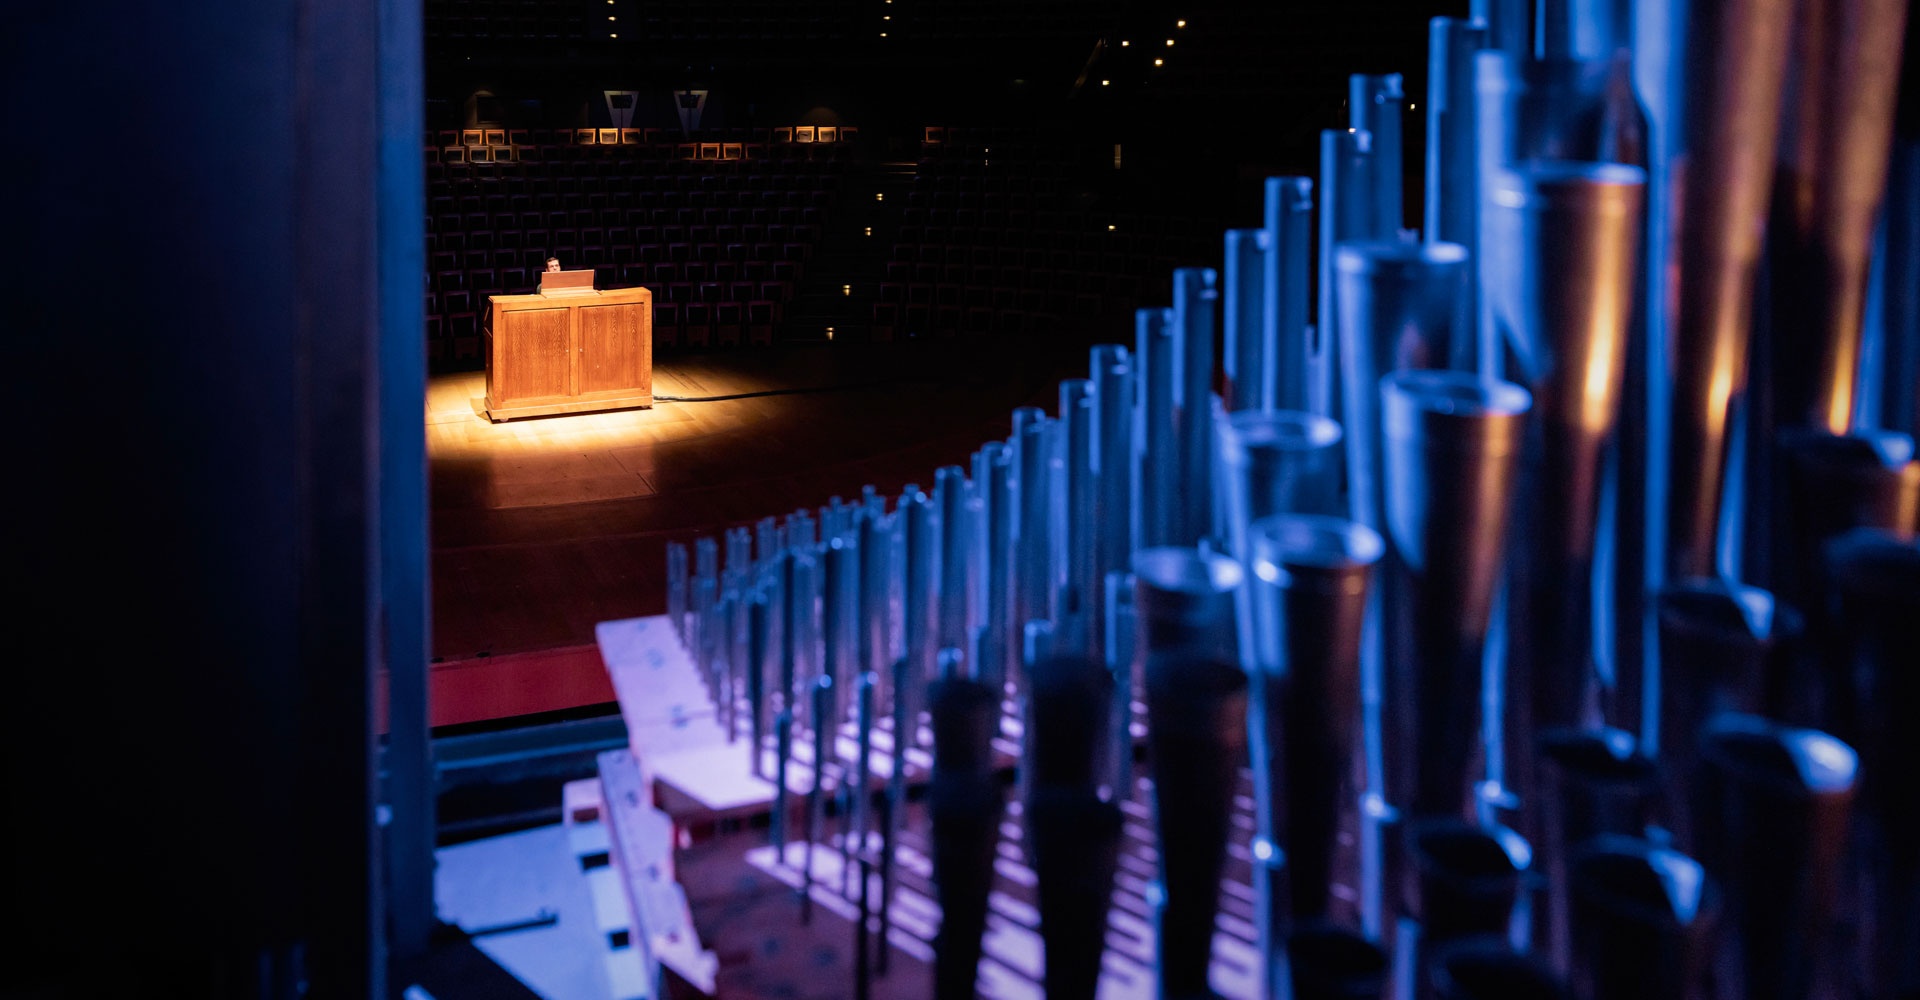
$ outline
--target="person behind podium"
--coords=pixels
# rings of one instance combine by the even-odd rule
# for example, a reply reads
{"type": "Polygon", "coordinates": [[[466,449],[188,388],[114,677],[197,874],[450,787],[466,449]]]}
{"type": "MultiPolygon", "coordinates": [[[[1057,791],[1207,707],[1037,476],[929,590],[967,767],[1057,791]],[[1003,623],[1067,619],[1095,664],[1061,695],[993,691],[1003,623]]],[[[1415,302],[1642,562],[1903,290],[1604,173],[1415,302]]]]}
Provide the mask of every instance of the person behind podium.
{"type": "Polygon", "coordinates": [[[545,270],[550,273],[557,273],[562,270],[560,262],[557,257],[549,257],[546,261],[546,266],[545,270]]]}

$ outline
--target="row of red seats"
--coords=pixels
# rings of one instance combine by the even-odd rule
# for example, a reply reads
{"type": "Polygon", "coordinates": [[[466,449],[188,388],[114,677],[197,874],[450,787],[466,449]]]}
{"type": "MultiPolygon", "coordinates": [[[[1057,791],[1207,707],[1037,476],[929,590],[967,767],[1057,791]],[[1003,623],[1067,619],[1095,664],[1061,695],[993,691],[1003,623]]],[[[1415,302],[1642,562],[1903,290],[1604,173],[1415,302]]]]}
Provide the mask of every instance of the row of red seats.
{"type": "MultiPolygon", "coordinates": [[[[803,269],[803,261],[779,261],[656,263],[630,261],[614,264],[602,264],[595,267],[597,287],[615,287],[638,285],[660,288],[677,283],[735,285],[759,294],[729,294],[728,298],[765,298],[788,302],[803,269]]],[[[484,289],[492,292],[532,290],[543,268],[539,263],[528,265],[512,263],[497,267],[482,266],[473,268],[435,267],[429,275],[429,289],[437,291],[484,289]]]]}
{"type": "MultiPolygon", "coordinates": [[[[832,146],[819,144],[821,152],[804,143],[781,146],[754,144],[681,142],[635,158],[643,162],[721,164],[779,164],[833,159],[832,146]]],[[[452,145],[443,147],[428,146],[423,148],[429,162],[445,165],[474,164],[523,164],[545,162],[574,162],[591,159],[592,155],[566,152],[577,147],[499,146],[452,145]]]]}
{"type": "Polygon", "coordinates": [[[547,256],[576,257],[599,263],[598,257],[611,264],[632,263],[807,260],[811,255],[816,242],[791,239],[783,243],[757,242],[678,241],[669,243],[637,243],[626,240],[587,240],[565,233],[534,230],[487,233],[452,234],[428,246],[429,260],[438,260],[442,254],[452,255],[453,267],[470,268],[498,260],[502,253],[521,261],[543,261],[547,256]]]}
{"type": "Polygon", "coordinates": [[[664,173],[646,164],[610,164],[603,170],[581,170],[577,164],[524,165],[513,172],[503,172],[482,180],[462,181],[452,178],[429,178],[429,187],[476,195],[533,195],[541,193],[589,193],[615,195],[623,192],[710,195],[772,192],[811,192],[831,190],[837,183],[838,174],[826,171],[706,171],[682,173],[664,173]]]}
{"type": "Polygon", "coordinates": [[[854,140],[859,134],[859,126],[826,126],[736,127],[699,130],[691,133],[678,129],[652,127],[603,129],[589,128],[538,129],[487,127],[460,129],[443,129],[426,133],[425,142],[429,146],[476,145],[554,146],[593,145],[655,146],[685,141],[718,142],[753,142],[766,145],[783,144],[829,143],[854,140]]]}
{"type": "Polygon", "coordinates": [[[443,214],[426,217],[426,232],[450,239],[460,234],[539,230],[553,233],[592,234],[605,237],[588,242],[784,242],[795,239],[810,239],[819,236],[832,217],[823,209],[803,208],[771,210],[677,209],[575,209],[567,211],[443,214]]]}
{"type": "MultiPolygon", "coordinates": [[[[765,301],[680,304],[656,300],[653,312],[653,343],[656,351],[681,346],[700,348],[712,346],[732,347],[744,343],[769,346],[783,317],[780,303],[765,301]]],[[[428,357],[430,362],[471,362],[479,359],[481,344],[479,316],[471,311],[450,315],[429,315],[426,320],[428,357]]]]}
{"type": "Polygon", "coordinates": [[[837,183],[813,183],[763,176],[727,186],[681,186],[645,178],[619,180],[538,178],[521,183],[496,186],[441,183],[429,185],[429,205],[438,204],[438,199],[453,199],[456,211],[519,211],[577,207],[627,209],[637,207],[743,208],[820,207],[829,202],[837,183]]]}

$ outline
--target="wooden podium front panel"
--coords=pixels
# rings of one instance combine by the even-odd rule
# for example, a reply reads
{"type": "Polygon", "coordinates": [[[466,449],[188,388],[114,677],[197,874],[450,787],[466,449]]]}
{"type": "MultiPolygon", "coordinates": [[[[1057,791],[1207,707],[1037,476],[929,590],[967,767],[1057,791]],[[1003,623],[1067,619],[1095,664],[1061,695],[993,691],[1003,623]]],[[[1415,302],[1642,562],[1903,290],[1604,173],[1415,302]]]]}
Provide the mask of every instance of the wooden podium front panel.
{"type": "Polygon", "coordinates": [[[491,296],[486,332],[487,416],[493,421],[551,414],[651,406],[651,291],[642,288],[563,293],[491,296]]]}
{"type": "Polygon", "coordinates": [[[499,316],[495,333],[498,354],[494,392],[499,399],[525,400],[572,395],[573,348],[569,320],[570,308],[559,308],[504,310],[499,316]]]}
{"type": "Polygon", "coordinates": [[[651,336],[648,303],[641,301],[598,305],[582,305],[578,310],[581,343],[578,393],[582,395],[611,392],[650,394],[650,370],[651,336]]]}

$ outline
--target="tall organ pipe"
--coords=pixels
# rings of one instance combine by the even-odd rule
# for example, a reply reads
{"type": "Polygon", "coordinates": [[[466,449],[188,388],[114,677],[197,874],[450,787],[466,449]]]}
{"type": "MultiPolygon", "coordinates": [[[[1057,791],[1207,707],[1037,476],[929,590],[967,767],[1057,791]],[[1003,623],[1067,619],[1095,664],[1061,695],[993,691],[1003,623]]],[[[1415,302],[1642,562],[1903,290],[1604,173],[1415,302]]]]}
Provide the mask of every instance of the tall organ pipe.
{"type": "MultiPolygon", "coordinates": [[[[1478,177],[1474,85],[1475,53],[1488,44],[1485,24],[1459,18],[1437,17],[1430,20],[1427,112],[1426,189],[1423,232],[1425,241],[1458,243],[1472,255],[1478,247],[1478,177]]],[[[1475,315],[1469,287],[1469,315],[1475,315]]]]}
{"type": "Polygon", "coordinates": [[[1386,678],[1387,800],[1418,815],[1471,815],[1481,704],[1481,664],[1496,584],[1501,571],[1522,438],[1532,400],[1522,387],[1461,372],[1407,371],[1382,379],[1387,505],[1384,519],[1395,568],[1405,577],[1404,599],[1388,603],[1386,678]]]}
{"type": "Polygon", "coordinates": [[[1340,420],[1342,412],[1340,374],[1344,362],[1338,361],[1340,308],[1336,261],[1337,246],[1343,242],[1377,239],[1387,236],[1376,222],[1367,182],[1374,154],[1372,134],[1352,129],[1322,131],[1320,151],[1320,197],[1318,220],[1317,323],[1311,341],[1306,410],[1340,420]]]}
{"type": "Polygon", "coordinates": [[[1147,739],[1154,776],[1153,794],[1162,899],[1156,922],[1160,994],[1169,997],[1206,996],[1212,942],[1238,773],[1247,752],[1247,676],[1236,663],[1231,635],[1232,591],[1240,585],[1241,567],[1233,560],[1190,548],[1146,548],[1134,558],[1149,721],[1147,739]]]}
{"type": "Polygon", "coordinates": [[[1272,254],[1267,231],[1259,229],[1228,229],[1224,235],[1223,268],[1221,274],[1221,310],[1224,335],[1221,361],[1225,390],[1222,397],[1229,413],[1272,408],[1280,339],[1270,336],[1266,324],[1268,287],[1268,262],[1272,254]]]}
{"type": "Polygon", "coordinates": [[[1122,816],[1118,803],[1100,798],[1097,790],[1104,777],[1097,764],[1105,758],[1109,735],[1112,678],[1101,664],[1078,655],[1040,657],[1033,664],[1029,681],[1025,821],[1034,859],[1045,959],[1044,985],[1047,997],[1065,1000],[1092,1000],[1098,987],[1111,890],[1118,863],[1122,816]]]}
{"type": "Polygon", "coordinates": [[[1372,573],[1385,548],[1378,534],[1350,521],[1321,515],[1279,514],[1256,521],[1250,529],[1253,573],[1247,583],[1263,624],[1249,663],[1251,704],[1249,712],[1257,830],[1254,853],[1255,917],[1267,973],[1268,995],[1282,995],[1281,973],[1289,932],[1323,918],[1351,923],[1356,913],[1334,913],[1334,885],[1358,886],[1357,858],[1341,842],[1357,831],[1361,772],[1360,645],[1372,573]]]}
{"type": "Polygon", "coordinates": [[[1838,596],[1833,630],[1834,648],[1826,665],[1836,733],[1858,748],[1862,763],[1860,805],[1863,820],[1855,905],[1849,911],[1864,914],[1859,966],[1865,971],[1869,997],[1910,996],[1920,989],[1920,953],[1910,943],[1920,939],[1920,784],[1912,778],[1920,762],[1920,729],[1913,721],[1920,713],[1920,674],[1913,669],[1913,653],[1920,648],[1920,543],[1882,531],[1859,528],[1827,544],[1827,574],[1838,596]]]}
{"type": "Polygon", "coordinates": [[[1457,245],[1395,242],[1366,242],[1341,245],[1337,250],[1340,362],[1342,375],[1347,477],[1352,519],[1378,530],[1381,526],[1380,377],[1402,369],[1446,369],[1467,352],[1468,324],[1462,309],[1467,262],[1465,250],[1457,245]]]}
{"type": "Polygon", "coordinates": [[[1309,280],[1313,241],[1313,180],[1305,176],[1268,177],[1265,187],[1264,226],[1266,241],[1263,336],[1271,349],[1268,361],[1271,371],[1265,408],[1311,411],[1313,398],[1313,368],[1317,362],[1314,341],[1332,336],[1333,330],[1313,331],[1308,325],[1311,296],[1309,280]]]}
{"type": "Polygon", "coordinates": [[[1090,648],[1090,608],[1096,605],[1092,593],[1097,583],[1096,540],[1103,528],[1096,516],[1097,484],[1094,478],[1097,410],[1095,384],[1088,379],[1074,379],[1060,383],[1057,430],[1060,479],[1049,515],[1053,545],[1053,608],[1059,624],[1057,634],[1063,649],[1082,653],[1090,648]]]}
{"type": "Polygon", "coordinates": [[[1685,87],[1679,170],[1675,170],[1672,284],[1664,298],[1673,311],[1668,328],[1671,365],[1666,567],[1668,578],[1706,577],[1715,573],[1733,401],[1745,394],[1754,284],[1765,233],[1762,225],[1770,193],[1794,0],[1703,0],[1690,6],[1689,45],[1683,64],[1685,87]]]}
{"type": "Polygon", "coordinates": [[[1538,839],[1537,812],[1527,802],[1532,783],[1534,731],[1551,726],[1576,726],[1596,721],[1602,682],[1594,654],[1593,584],[1604,459],[1618,425],[1629,324],[1636,301],[1645,173],[1640,168],[1615,164],[1542,163],[1498,174],[1486,239],[1516,249],[1517,271],[1497,298],[1521,374],[1530,382],[1534,404],[1510,592],[1505,711],[1521,720],[1508,730],[1520,737],[1503,760],[1507,788],[1521,797],[1524,833],[1538,839]]]}
{"type": "Polygon", "coordinates": [[[1091,651],[1097,659],[1106,659],[1106,574],[1128,571],[1138,531],[1136,437],[1134,433],[1135,380],[1131,354],[1125,346],[1100,344],[1090,350],[1090,376],[1093,383],[1095,413],[1093,446],[1094,520],[1100,527],[1094,538],[1094,590],[1089,610],[1091,651]]]}
{"type": "Polygon", "coordinates": [[[928,786],[928,805],[932,828],[932,868],[942,918],[935,939],[934,996],[939,1000],[973,1000],[993,877],[993,864],[1004,800],[1000,781],[993,768],[992,739],[998,730],[1001,702],[999,691],[975,680],[952,676],[931,683],[928,698],[933,729],[934,763],[928,786]]]}
{"type": "Polygon", "coordinates": [[[1177,328],[1179,358],[1174,381],[1179,434],[1178,484],[1173,494],[1179,510],[1174,544],[1189,545],[1214,537],[1212,486],[1213,415],[1212,389],[1215,372],[1214,333],[1219,275],[1211,268],[1180,268],[1173,272],[1173,321],[1177,328]]]}
{"type": "Polygon", "coordinates": [[[1782,726],[1750,716],[1726,716],[1709,726],[1700,746],[1706,780],[1692,802],[1700,829],[1701,861],[1726,890],[1727,921],[1714,977],[1724,995],[1763,1000],[1802,1000],[1839,994],[1830,943],[1859,765],[1854,749],[1824,732],[1782,726]]]}
{"type": "Polygon", "coordinates": [[[1180,530],[1182,508],[1177,415],[1179,346],[1178,327],[1171,309],[1149,308],[1136,311],[1138,383],[1135,432],[1140,485],[1138,496],[1140,527],[1138,544],[1145,548],[1175,544],[1180,530]]]}
{"type": "Polygon", "coordinates": [[[1776,176],[1777,205],[1772,240],[1776,253],[1771,279],[1774,414],[1782,426],[1811,426],[1839,435],[1853,429],[1868,276],[1875,227],[1886,188],[1908,0],[1799,0],[1779,166],[1776,176]]]}
{"type": "Polygon", "coordinates": [[[1403,194],[1402,119],[1406,99],[1401,74],[1354,74],[1349,79],[1349,119],[1351,128],[1372,134],[1374,155],[1371,162],[1369,184],[1372,205],[1371,214],[1377,227],[1376,235],[1388,238],[1397,234],[1404,222],[1403,194]]]}

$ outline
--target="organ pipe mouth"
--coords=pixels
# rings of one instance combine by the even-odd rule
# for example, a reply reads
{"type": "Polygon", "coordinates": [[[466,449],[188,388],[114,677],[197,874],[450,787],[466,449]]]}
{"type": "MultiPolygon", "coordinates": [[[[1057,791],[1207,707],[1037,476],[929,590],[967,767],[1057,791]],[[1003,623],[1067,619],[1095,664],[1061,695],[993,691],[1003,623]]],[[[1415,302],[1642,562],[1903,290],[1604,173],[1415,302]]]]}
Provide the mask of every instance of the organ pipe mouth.
{"type": "Polygon", "coordinates": [[[1469,257],[1468,249],[1461,244],[1441,241],[1423,243],[1403,240],[1365,240],[1339,243],[1335,252],[1335,265],[1337,270],[1350,273],[1372,273],[1418,267],[1466,263],[1469,257]]]}
{"type": "Polygon", "coordinates": [[[1635,838],[1616,835],[1598,837],[1580,849],[1573,860],[1570,891],[1589,904],[1647,925],[1677,929],[1710,923],[1717,917],[1717,888],[1698,861],[1675,850],[1635,838]]]}
{"type": "Polygon", "coordinates": [[[1282,514],[1264,518],[1254,523],[1251,533],[1255,575],[1267,583],[1281,584],[1288,580],[1294,568],[1345,569],[1371,566],[1384,555],[1385,543],[1378,532],[1350,520],[1326,515],[1282,514]]]}
{"type": "Polygon", "coordinates": [[[1288,451],[1300,451],[1330,447],[1338,443],[1343,435],[1340,425],[1330,418],[1299,411],[1264,411],[1250,410],[1236,413],[1229,417],[1228,423],[1233,433],[1221,436],[1223,451],[1230,459],[1238,458],[1254,448],[1269,448],[1288,451]]]}
{"type": "Polygon", "coordinates": [[[1752,716],[1729,716],[1717,721],[1703,739],[1703,756],[1741,781],[1799,798],[1848,793],[1853,789],[1858,771],[1858,756],[1852,748],[1832,735],[1816,730],[1783,726],[1752,716]]]}
{"type": "Polygon", "coordinates": [[[1156,590],[1203,598],[1227,593],[1242,584],[1243,574],[1240,565],[1231,558],[1184,547],[1157,547],[1143,550],[1133,557],[1133,572],[1141,583],[1156,590]]]}

